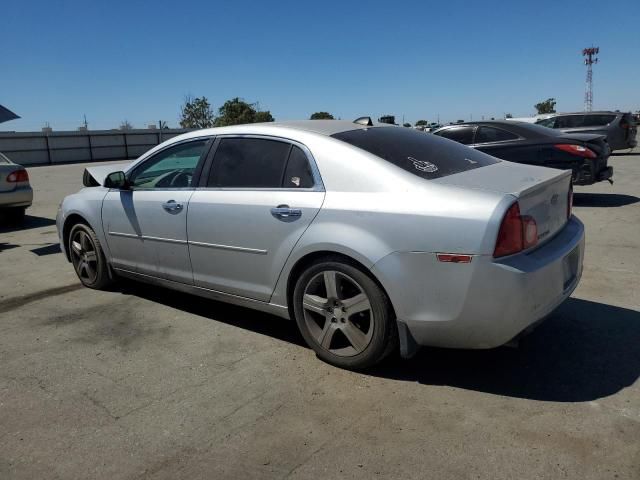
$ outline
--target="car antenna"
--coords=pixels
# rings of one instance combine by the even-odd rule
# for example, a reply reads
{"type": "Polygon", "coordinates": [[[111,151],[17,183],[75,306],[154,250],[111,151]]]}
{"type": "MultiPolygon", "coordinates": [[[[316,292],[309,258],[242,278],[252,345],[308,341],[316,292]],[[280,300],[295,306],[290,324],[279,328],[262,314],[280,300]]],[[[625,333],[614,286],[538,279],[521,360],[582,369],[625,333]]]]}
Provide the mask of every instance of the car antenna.
{"type": "Polygon", "coordinates": [[[366,126],[373,126],[373,123],[370,117],[366,116],[364,116],[356,119],[353,123],[366,126]]]}

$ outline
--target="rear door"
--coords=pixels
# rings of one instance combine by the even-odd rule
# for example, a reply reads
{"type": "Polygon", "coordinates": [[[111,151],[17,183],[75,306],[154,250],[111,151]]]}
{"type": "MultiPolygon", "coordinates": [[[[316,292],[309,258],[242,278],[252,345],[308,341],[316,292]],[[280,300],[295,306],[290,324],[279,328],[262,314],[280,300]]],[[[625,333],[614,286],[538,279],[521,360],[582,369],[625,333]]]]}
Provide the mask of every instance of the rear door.
{"type": "Polygon", "coordinates": [[[217,141],[209,174],[191,198],[188,213],[188,238],[195,285],[227,293],[264,301],[269,300],[284,264],[296,243],[317,214],[324,200],[324,189],[311,154],[304,146],[281,139],[255,136],[224,136],[217,141]]]}
{"type": "Polygon", "coordinates": [[[109,190],[103,202],[102,221],[112,258],[112,267],[184,283],[193,283],[187,240],[187,209],[189,200],[195,189],[194,181],[197,181],[209,139],[199,138],[172,145],[150,157],[127,174],[131,187],[124,190],[109,190]]]}

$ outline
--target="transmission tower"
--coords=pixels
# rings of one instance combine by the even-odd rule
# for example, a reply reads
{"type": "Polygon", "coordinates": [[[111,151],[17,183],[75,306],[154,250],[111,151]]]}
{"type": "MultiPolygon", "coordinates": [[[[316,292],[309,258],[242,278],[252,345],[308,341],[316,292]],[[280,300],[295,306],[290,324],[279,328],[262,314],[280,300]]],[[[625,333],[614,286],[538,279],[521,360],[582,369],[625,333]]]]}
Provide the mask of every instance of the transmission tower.
{"type": "Polygon", "coordinates": [[[598,62],[598,58],[594,58],[599,52],[599,47],[592,47],[583,49],[582,54],[585,58],[584,62],[587,67],[586,82],[585,96],[584,103],[584,107],[585,111],[592,111],[593,101],[592,65],[598,62]]]}

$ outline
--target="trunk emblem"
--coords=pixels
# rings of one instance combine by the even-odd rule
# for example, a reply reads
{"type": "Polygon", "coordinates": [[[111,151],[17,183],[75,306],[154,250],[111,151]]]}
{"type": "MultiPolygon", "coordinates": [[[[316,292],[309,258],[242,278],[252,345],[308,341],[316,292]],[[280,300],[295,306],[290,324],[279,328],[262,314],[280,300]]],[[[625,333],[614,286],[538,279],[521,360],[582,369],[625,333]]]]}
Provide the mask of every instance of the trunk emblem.
{"type": "Polygon", "coordinates": [[[421,161],[416,159],[412,157],[407,157],[409,161],[411,161],[416,169],[423,171],[427,173],[433,173],[437,171],[438,167],[434,164],[427,161],[421,161]]]}
{"type": "Polygon", "coordinates": [[[554,194],[551,198],[550,202],[552,206],[553,205],[556,205],[559,197],[558,198],[558,194],[554,194]]]}

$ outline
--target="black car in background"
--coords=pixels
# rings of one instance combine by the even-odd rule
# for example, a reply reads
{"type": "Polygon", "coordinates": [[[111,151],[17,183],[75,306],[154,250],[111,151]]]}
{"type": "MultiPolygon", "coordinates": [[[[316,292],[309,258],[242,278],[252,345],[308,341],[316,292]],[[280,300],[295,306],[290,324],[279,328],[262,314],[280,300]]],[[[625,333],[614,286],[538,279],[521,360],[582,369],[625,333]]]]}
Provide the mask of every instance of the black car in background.
{"type": "Polygon", "coordinates": [[[585,133],[605,135],[612,151],[634,148],[637,144],[636,136],[637,132],[636,122],[634,116],[630,113],[603,111],[596,112],[560,113],[545,115],[545,117],[534,122],[539,125],[560,130],[566,133],[585,133]]]}
{"type": "Polygon", "coordinates": [[[469,122],[442,127],[432,133],[470,146],[495,157],[514,162],[568,170],[573,170],[573,184],[586,185],[605,180],[611,181],[613,169],[607,165],[610,149],[604,135],[584,134],[579,133],[571,134],[529,123],[505,120],[501,121],[469,122]]]}

